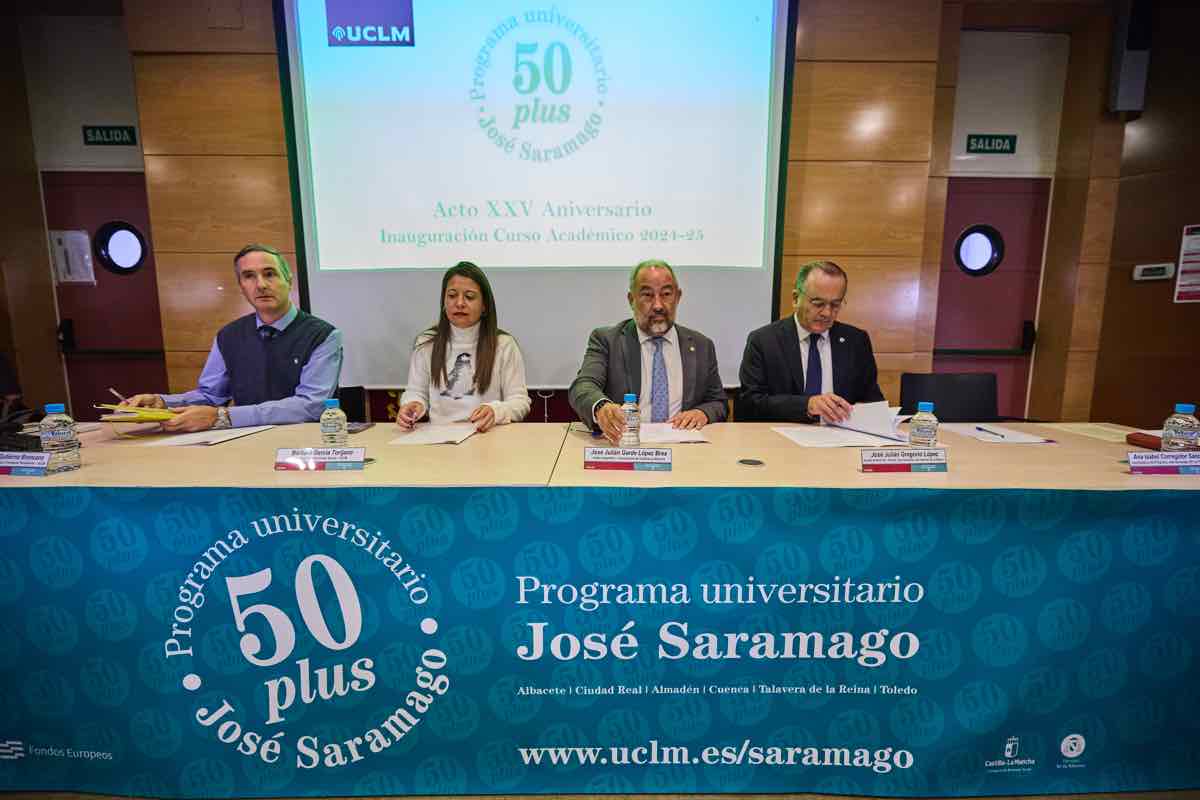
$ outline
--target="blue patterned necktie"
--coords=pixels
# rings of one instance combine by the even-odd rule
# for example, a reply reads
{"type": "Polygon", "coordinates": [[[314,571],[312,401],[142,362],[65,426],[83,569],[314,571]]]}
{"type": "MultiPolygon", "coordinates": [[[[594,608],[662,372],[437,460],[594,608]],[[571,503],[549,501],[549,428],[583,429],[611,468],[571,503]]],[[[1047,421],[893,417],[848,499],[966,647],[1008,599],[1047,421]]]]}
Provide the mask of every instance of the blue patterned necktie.
{"type": "Polygon", "coordinates": [[[662,349],[665,339],[661,336],[656,336],[651,339],[654,346],[652,365],[651,398],[651,422],[666,422],[669,415],[669,389],[668,376],[662,349]]]}
{"type": "Polygon", "coordinates": [[[809,395],[818,395],[822,393],[822,369],[819,351],[820,336],[813,334],[808,337],[808,350],[807,367],[805,371],[804,394],[809,395]]]}

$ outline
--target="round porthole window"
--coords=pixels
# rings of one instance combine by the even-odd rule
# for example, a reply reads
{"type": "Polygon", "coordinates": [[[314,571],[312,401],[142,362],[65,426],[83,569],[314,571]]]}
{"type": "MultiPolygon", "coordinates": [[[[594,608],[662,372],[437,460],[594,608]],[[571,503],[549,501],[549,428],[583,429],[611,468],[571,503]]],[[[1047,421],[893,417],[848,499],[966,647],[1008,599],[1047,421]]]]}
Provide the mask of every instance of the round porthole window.
{"type": "Polygon", "coordinates": [[[94,241],[94,248],[100,264],[110,271],[119,274],[130,274],[138,270],[144,263],[147,250],[144,237],[133,225],[122,221],[112,221],[101,226],[97,232],[94,241]]]}
{"type": "Polygon", "coordinates": [[[968,227],[960,234],[955,246],[955,260],[960,269],[968,275],[981,276],[991,273],[998,267],[1004,257],[1004,241],[999,231],[990,225],[976,224],[968,227]]]}

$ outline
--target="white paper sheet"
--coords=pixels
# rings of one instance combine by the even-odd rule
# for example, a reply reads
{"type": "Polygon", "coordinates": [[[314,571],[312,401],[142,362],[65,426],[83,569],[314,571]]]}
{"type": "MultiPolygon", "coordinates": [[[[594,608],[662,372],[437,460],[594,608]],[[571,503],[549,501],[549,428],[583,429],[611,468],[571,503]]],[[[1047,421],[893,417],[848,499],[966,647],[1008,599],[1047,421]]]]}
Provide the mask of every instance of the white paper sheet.
{"type": "Polygon", "coordinates": [[[990,423],[979,425],[975,423],[942,423],[939,428],[961,435],[971,437],[983,442],[1009,444],[1039,444],[1052,443],[1051,439],[990,423]]]}
{"type": "Polygon", "coordinates": [[[1041,423],[1044,427],[1114,443],[1125,443],[1126,437],[1130,432],[1127,427],[1109,423],[1068,422],[1066,423],[1041,423]]]}
{"type": "Polygon", "coordinates": [[[875,447],[900,445],[897,441],[832,426],[805,425],[792,427],[772,427],[772,430],[784,436],[798,445],[806,447],[875,447]]]}
{"type": "Polygon", "coordinates": [[[388,443],[394,445],[419,445],[458,444],[473,435],[476,431],[474,424],[467,422],[434,425],[430,423],[419,424],[411,431],[402,433],[388,443]]]}
{"type": "Polygon", "coordinates": [[[825,423],[826,425],[898,442],[907,443],[907,437],[896,430],[898,408],[889,407],[886,401],[854,404],[849,418],[839,423],[825,423]]]}
{"type": "Polygon", "coordinates": [[[644,444],[697,443],[710,442],[701,430],[689,430],[672,428],[671,423],[642,423],[639,432],[640,441],[644,444]]]}
{"type": "Polygon", "coordinates": [[[142,446],[207,446],[214,445],[251,435],[273,428],[275,425],[266,425],[240,428],[233,428],[203,431],[192,433],[165,436],[148,441],[142,446]]]}

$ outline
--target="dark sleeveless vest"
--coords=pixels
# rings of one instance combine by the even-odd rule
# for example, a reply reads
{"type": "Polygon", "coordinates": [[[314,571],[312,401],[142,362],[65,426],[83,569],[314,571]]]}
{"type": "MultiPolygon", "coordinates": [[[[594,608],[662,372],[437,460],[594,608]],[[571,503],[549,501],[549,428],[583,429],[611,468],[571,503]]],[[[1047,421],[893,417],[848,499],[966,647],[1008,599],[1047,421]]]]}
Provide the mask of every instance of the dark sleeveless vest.
{"type": "Polygon", "coordinates": [[[252,405],[293,396],[300,381],[301,371],[315,350],[335,328],[328,323],[299,309],[298,314],[288,327],[271,338],[265,339],[258,333],[256,316],[253,312],[226,325],[217,333],[217,344],[229,375],[231,393],[235,406],[252,405]]]}

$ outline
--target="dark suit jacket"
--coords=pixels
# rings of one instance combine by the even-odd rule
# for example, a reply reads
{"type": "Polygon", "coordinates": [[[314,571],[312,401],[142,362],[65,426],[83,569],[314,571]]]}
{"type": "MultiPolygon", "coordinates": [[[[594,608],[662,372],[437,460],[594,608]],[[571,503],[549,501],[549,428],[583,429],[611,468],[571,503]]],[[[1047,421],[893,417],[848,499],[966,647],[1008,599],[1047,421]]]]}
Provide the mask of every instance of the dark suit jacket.
{"type": "MultiPolygon", "coordinates": [[[[620,405],[626,392],[635,393],[642,399],[641,374],[641,351],[635,321],[628,319],[614,326],[595,329],[591,334],[581,367],[569,390],[569,401],[581,420],[591,427],[593,406],[604,397],[620,405]]],[[[720,379],[714,345],[711,340],[699,332],[677,325],[683,379],[682,410],[697,408],[704,411],[710,422],[720,422],[727,418],[726,396],[720,379]]]]}
{"type": "MultiPolygon", "coordinates": [[[[748,338],[739,372],[741,387],[738,403],[738,420],[814,422],[807,412],[809,395],[804,394],[804,380],[799,335],[794,317],[790,316],[751,332],[748,338]]],[[[834,393],[851,403],[879,401],[885,399],[877,383],[877,368],[869,337],[864,330],[842,323],[834,323],[829,332],[834,393]]]]}

